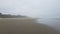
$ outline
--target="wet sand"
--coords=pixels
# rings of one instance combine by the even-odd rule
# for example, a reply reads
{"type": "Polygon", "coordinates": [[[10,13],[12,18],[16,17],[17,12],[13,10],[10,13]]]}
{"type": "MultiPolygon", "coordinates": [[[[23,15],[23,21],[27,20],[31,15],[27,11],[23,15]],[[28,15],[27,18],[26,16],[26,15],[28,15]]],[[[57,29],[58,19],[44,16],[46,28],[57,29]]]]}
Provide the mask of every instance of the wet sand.
{"type": "Polygon", "coordinates": [[[0,34],[60,34],[59,32],[58,32],[52,28],[46,25],[42,24],[36,23],[37,22],[32,19],[26,19],[22,18],[24,19],[20,18],[22,19],[18,18],[0,18],[0,34]]]}

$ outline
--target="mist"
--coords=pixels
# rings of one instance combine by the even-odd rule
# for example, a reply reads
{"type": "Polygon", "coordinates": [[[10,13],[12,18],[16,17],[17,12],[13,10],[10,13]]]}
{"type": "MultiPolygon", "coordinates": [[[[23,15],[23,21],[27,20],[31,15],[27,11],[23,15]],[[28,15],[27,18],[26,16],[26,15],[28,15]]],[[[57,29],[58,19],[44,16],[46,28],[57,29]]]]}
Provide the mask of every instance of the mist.
{"type": "Polygon", "coordinates": [[[46,18],[47,16],[47,18],[54,17],[60,17],[59,13],[60,15],[60,9],[59,11],[60,7],[60,1],[59,3],[60,0],[0,0],[0,12],[4,13],[5,14],[13,14],[18,15],[16,14],[22,15],[26,15],[32,17],[38,17],[38,18],[42,17],[46,18]]]}
{"type": "Polygon", "coordinates": [[[56,20],[51,18],[59,18],[60,19],[60,0],[0,0],[0,12],[4,14],[8,14],[17,15],[22,15],[31,17],[36,18],[42,18],[44,19],[39,19],[38,22],[40,23],[44,23],[45,24],[53,27],[60,31],[60,20],[56,20]]]}

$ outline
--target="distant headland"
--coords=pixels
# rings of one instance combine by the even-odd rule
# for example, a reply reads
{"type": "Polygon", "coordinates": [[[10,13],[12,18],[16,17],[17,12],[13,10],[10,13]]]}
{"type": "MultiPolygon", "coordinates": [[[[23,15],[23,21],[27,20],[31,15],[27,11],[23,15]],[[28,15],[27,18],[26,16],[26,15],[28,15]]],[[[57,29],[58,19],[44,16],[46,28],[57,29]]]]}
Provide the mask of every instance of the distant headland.
{"type": "Polygon", "coordinates": [[[28,16],[17,15],[5,14],[0,13],[0,18],[23,18],[28,16]]]}

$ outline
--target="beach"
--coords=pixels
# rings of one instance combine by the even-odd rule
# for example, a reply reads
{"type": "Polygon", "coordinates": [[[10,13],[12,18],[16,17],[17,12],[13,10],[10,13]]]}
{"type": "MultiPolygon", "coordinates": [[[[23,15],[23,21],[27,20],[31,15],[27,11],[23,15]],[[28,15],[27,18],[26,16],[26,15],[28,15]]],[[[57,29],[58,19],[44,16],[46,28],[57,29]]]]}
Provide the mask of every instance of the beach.
{"type": "Polygon", "coordinates": [[[60,33],[51,27],[43,24],[38,23],[31,18],[0,18],[0,34],[60,34],[60,33]]]}

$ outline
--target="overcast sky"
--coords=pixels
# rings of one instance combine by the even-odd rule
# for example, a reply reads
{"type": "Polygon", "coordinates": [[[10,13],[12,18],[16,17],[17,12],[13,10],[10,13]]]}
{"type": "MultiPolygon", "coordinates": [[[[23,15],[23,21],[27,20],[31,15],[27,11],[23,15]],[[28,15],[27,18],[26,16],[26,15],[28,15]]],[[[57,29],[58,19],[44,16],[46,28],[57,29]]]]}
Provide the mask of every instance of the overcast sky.
{"type": "Polygon", "coordinates": [[[52,17],[50,16],[55,17],[60,17],[60,0],[0,0],[0,12],[7,14],[17,14],[30,16],[35,17],[52,17]]]}

